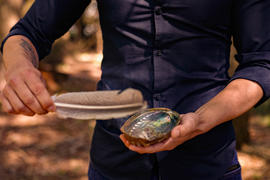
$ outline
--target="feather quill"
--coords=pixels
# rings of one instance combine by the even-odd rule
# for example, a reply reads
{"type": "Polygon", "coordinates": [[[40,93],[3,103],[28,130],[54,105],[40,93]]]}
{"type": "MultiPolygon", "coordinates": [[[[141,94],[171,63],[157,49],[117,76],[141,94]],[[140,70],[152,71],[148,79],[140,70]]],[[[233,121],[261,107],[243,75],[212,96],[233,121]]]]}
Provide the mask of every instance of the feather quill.
{"type": "Polygon", "coordinates": [[[56,111],[57,115],[61,118],[69,118],[87,120],[97,119],[100,120],[106,120],[116,118],[120,118],[128,116],[133,114],[143,109],[147,108],[147,104],[144,100],[142,95],[140,91],[130,88],[123,91],[117,90],[94,91],[86,92],[78,92],[66,93],[56,96],[52,97],[56,106],[56,111]]]}

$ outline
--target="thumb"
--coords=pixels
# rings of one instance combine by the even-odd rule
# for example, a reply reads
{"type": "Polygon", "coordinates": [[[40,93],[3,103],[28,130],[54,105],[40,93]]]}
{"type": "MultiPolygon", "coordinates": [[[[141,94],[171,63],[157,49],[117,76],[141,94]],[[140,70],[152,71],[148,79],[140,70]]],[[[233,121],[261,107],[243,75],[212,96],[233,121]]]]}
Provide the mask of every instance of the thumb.
{"type": "Polygon", "coordinates": [[[177,126],[172,130],[171,135],[172,138],[178,138],[186,136],[189,132],[189,129],[184,125],[186,124],[181,124],[177,126]]]}
{"type": "Polygon", "coordinates": [[[194,121],[195,119],[193,113],[187,113],[189,114],[185,114],[180,116],[181,118],[181,123],[172,130],[171,134],[172,138],[178,138],[187,136],[194,128],[193,125],[194,127],[194,121]]]}

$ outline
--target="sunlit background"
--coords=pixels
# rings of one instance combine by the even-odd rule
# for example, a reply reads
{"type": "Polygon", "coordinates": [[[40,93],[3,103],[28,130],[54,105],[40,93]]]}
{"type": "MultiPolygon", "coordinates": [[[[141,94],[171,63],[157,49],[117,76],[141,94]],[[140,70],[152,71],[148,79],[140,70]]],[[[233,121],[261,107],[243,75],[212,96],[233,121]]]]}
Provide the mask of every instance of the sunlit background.
{"type": "MultiPolygon", "coordinates": [[[[0,110],[0,180],[71,180],[86,180],[89,160],[89,151],[93,129],[95,122],[67,120],[63,120],[56,118],[54,114],[50,114],[43,116],[37,116],[31,117],[7,115],[0,110]]],[[[74,91],[88,91],[95,90],[97,81],[100,79],[101,72],[100,67],[102,59],[102,37],[99,25],[99,19],[95,1],[93,1],[88,7],[83,15],[69,31],[60,39],[56,41],[50,55],[43,60],[40,65],[40,69],[47,82],[48,88],[51,94],[74,91]]],[[[242,166],[243,180],[270,180],[270,100],[259,107],[252,110],[236,120],[234,122],[237,134],[240,162],[242,166]]],[[[32,4],[34,0],[0,0],[0,40],[1,42],[9,30],[23,15],[32,4]]],[[[237,65],[233,57],[236,51],[232,48],[231,58],[232,66],[229,73],[232,74],[237,65]]],[[[4,69],[2,68],[0,72],[0,90],[5,82],[3,81],[4,69]]]]}

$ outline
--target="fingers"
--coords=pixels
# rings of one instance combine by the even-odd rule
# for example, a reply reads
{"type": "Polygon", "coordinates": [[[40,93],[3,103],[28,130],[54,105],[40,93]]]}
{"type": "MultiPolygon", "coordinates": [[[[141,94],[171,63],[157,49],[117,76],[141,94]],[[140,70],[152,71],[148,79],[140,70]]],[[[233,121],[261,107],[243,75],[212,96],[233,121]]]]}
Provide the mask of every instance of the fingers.
{"type": "Polygon", "coordinates": [[[167,150],[172,149],[173,149],[173,147],[171,144],[173,142],[169,139],[166,141],[152,145],[147,147],[143,147],[132,145],[128,142],[128,140],[124,137],[123,133],[121,136],[120,134],[120,139],[122,140],[126,147],[133,151],[134,151],[141,154],[150,153],[154,153],[167,150]],[[171,147],[172,147],[172,148],[168,148],[171,147]]]}
{"type": "Polygon", "coordinates": [[[121,133],[120,138],[126,147],[129,147],[130,145],[130,144],[126,138],[125,138],[123,134],[122,135],[121,133]]]}
{"type": "Polygon", "coordinates": [[[30,116],[33,116],[34,114],[34,112],[32,111],[22,103],[22,102],[18,97],[17,95],[10,86],[6,86],[3,91],[3,93],[4,97],[2,98],[4,103],[4,110],[6,110],[6,112],[11,112],[15,114],[22,114],[30,116]],[[10,107],[11,105],[12,107],[12,108],[10,107]]]}
{"type": "Polygon", "coordinates": [[[131,145],[129,147],[130,150],[137,152],[141,154],[150,153],[154,153],[162,151],[165,151],[166,150],[164,144],[165,143],[158,143],[150,146],[144,147],[142,147],[131,145]]]}
{"type": "Polygon", "coordinates": [[[21,79],[12,79],[14,80],[10,81],[10,85],[12,88],[16,93],[16,94],[23,104],[32,111],[38,114],[43,114],[47,113],[47,111],[43,109],[38,101],[34,96],[27,86],[26,85],[21,79]]]}
{"type": "Polygon", "coordinates": [[[52,112],[54,112],[56,108],[53,101],[44,84],[44,82],[39,72],[39,76],[37,76],[34,74],[29,74],[29,78],[27,80],[26,78],[26,83],[29,88],[33,94],[37,99],[40,104],[44,110],[52,112]]]}
{"type": "Polygon", "coordinates": [[[18,73],[12,74],[8,74],[7,78],[7,83],[3,91],[3,95],[2,99],[3,103],[3,110],[10,113],[22,114],[31,116],[35,114],[45,114],[49,111],[55,111],[55,107],[53,101],[50,96],[42,80],[41,73],[37,70],[33,68],[26,68],[18,73]]]}
{"type": "Polygon", "coordinates": [[[15,114],[15,111],[14,110],[6,98],[0,93],[0,100],[2,104],[2,109],[3,111],[8,113],[15,114]]]}

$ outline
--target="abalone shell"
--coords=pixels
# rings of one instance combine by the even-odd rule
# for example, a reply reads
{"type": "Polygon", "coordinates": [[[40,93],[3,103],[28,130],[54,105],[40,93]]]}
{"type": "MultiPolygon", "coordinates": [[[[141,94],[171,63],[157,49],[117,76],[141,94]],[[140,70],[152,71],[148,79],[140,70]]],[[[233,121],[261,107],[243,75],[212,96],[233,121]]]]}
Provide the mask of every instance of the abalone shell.
{"type": "Polygon", "coordinates": [[[121,130],[125,137],[130,143],[131,144],[138,146],[143,146],[145,147],[162,141],[170,137],[171,130],[181,122],[180,117],[178,113],[169,109],[165,108],[151,108],[140,112],[132,116],[125,122],[121,128],[121,130]]]}

